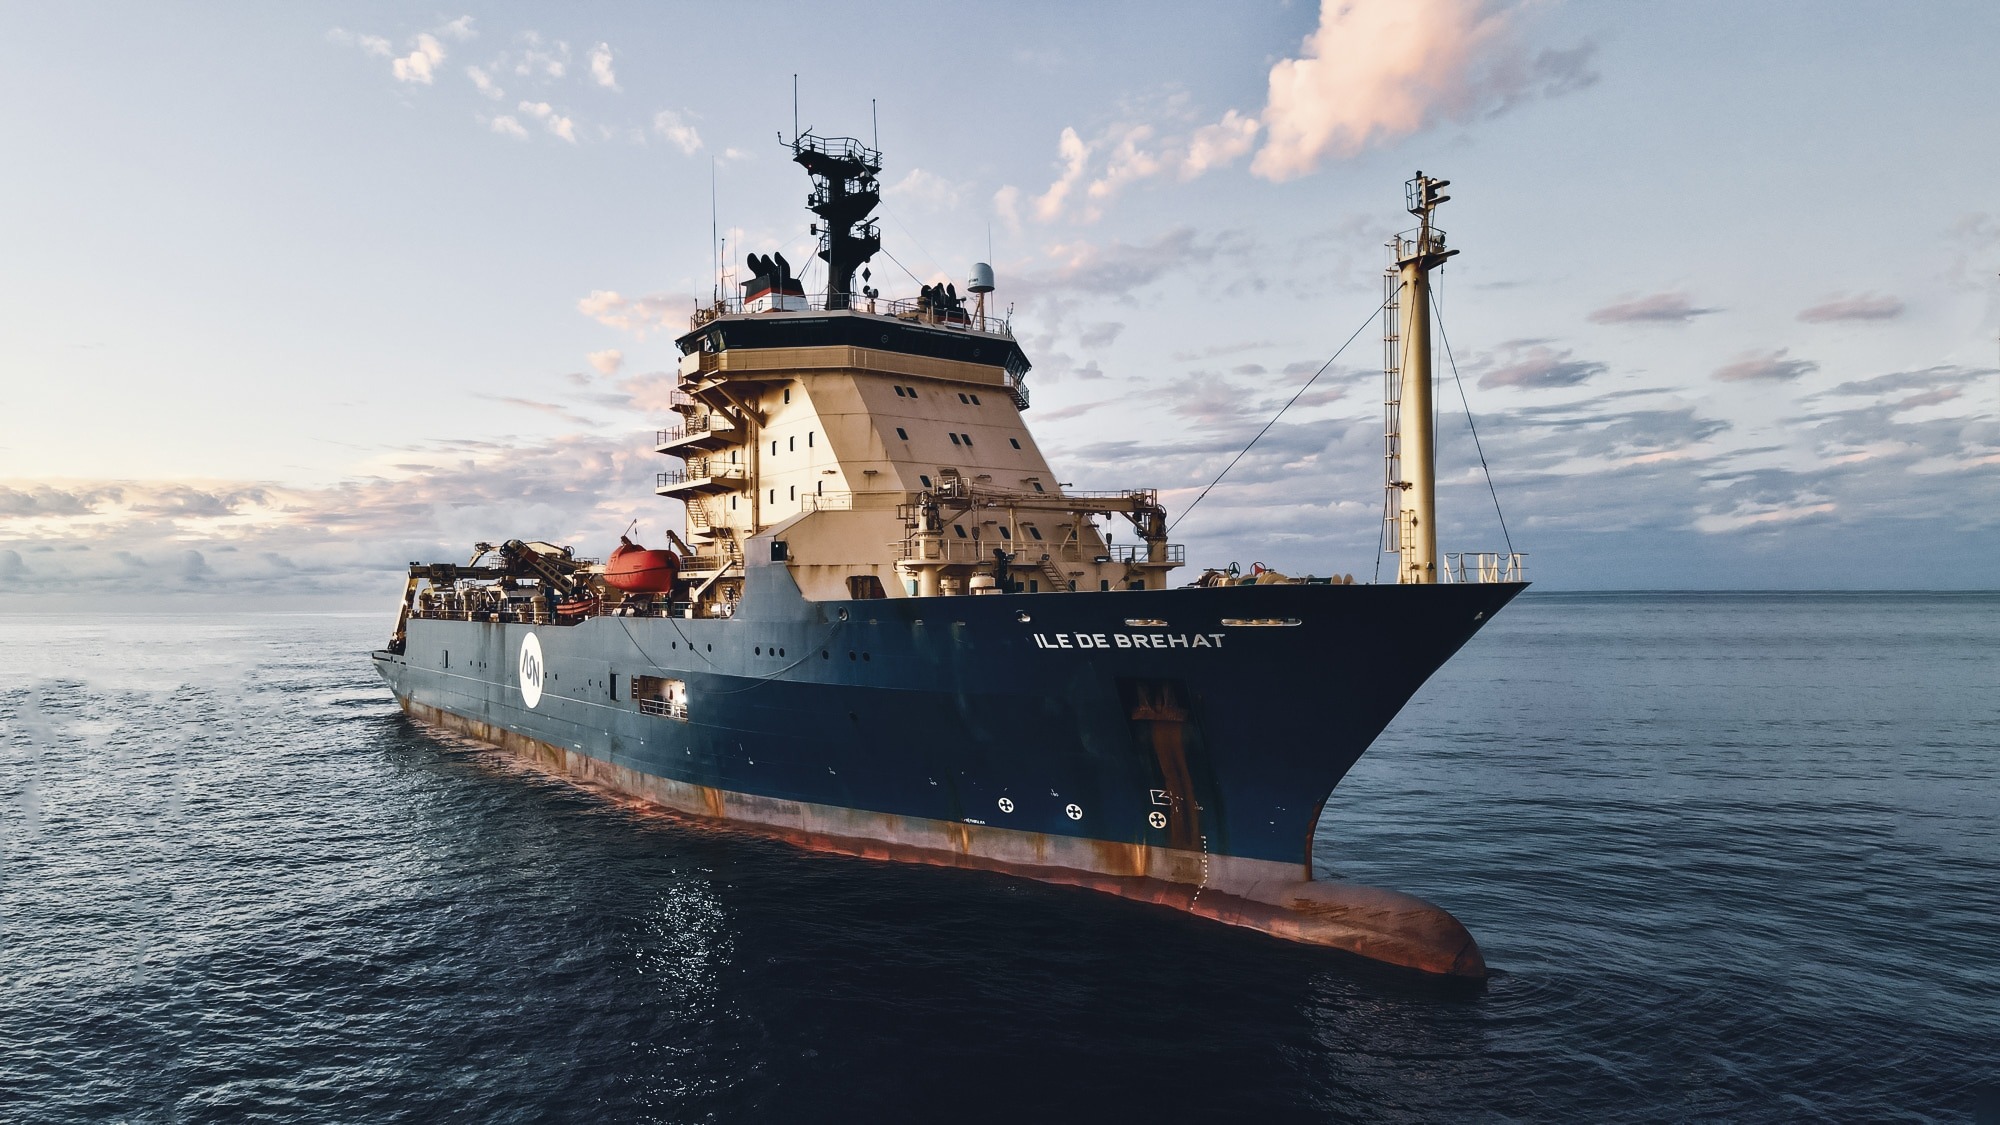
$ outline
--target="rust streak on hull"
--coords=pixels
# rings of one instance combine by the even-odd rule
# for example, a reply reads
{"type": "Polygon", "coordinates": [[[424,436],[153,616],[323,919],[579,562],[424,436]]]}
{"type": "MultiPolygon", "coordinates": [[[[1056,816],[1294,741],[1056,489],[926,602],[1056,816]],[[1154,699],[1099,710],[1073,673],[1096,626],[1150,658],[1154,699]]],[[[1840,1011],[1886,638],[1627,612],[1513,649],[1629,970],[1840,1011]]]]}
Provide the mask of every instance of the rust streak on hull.
{"type": "Polygon", "coordinates": [[[660,778],[404,698],[401,702],[410,717],[508,750],[534,767],[609,795],[812,850],[861,858],[983,870],[1106,893],[1176,909],[1292,941],[1337,949],[1372,961],[1451,978],[1482,980],[1487,975],[1483,957],[1473,936],[1447,911],[1414,896],[1377,888],[1311,880],[1302,866],[1212,855],[1204,885],[1202,855],[1188,851],[892,815],[767,797],[660,778]]]}

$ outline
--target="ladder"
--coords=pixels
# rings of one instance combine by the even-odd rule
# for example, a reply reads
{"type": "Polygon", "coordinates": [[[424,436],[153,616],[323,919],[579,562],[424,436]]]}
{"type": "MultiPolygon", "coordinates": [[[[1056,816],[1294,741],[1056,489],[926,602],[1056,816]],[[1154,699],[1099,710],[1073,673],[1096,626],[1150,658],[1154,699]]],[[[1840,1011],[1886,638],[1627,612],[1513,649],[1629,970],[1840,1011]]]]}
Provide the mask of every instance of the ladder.
{"type": "Polygon", "coordinates": [[[1399,272],[1392,269],[1385,273],[1382,330],[1385,384],[1384,482],[1385,494],[1383,547],[1390,552],[1400,552],[1404,545],[1405,531],[1401,514],[1401,448],[1400,415],[1401,376],[1400,365],[1400,303],[1401,281],[1399,272]]]}
{"type": "Polygon", "coordinates": [[[1039,565],[1042,573],[1051,583],[1051,590],[1062,591],[1070,589],[1068,576],[1058,567],[1049,554],[1045,553],[1041,557],[1039,565]]]}

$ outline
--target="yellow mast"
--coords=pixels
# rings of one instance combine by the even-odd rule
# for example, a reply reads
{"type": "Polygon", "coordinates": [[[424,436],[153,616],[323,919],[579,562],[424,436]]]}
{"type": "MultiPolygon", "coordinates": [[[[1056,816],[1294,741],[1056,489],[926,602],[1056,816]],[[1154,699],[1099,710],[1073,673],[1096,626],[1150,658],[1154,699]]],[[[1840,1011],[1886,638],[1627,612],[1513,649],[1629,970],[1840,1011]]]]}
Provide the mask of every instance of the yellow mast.
{"type": "Polygon", "coordinates": [[[1428,178],[1420,171],[1406,185],[1407,209],[1421,221],[1412,238],[1400,234],[1394,241],[1400,315],[1397,331],[1400,343],[1398,396],[1392,406],[1391,445],[1399,478],[1389,482],[1396,498],[1396,548],[1399,558],[1397,583],[1435,583],[1438,579],[1438,557],[1435,515],[1435,439],[1429,272],[1458,251],[1444,248],[1444,232],[1432,226],[1433,209],[1450,198],[1440,192],[1450,181],[1428,178]]]}

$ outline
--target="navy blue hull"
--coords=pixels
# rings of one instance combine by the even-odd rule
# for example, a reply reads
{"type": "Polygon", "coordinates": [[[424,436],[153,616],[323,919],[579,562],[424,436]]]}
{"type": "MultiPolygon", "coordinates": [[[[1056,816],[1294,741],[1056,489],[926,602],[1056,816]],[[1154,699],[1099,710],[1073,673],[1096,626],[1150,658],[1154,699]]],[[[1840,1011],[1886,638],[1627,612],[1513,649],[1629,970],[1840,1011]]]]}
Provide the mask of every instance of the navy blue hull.
{"type": "Polygon", "coordinates": [[[376,653],[377,666],[405,705],[458,717],[652,778],[773,800],[1076,839],[1307,866],[1314,823],[1328,794],[1420,685],[1524,586],[1517,584],[1406,586],[1276,585],[1174,590],[806,602],[779,567],[761,568],[733,619],[593,618],[568,626],[412,619],[404,654],[376,653]],[[687,683],[687,718],[645,713],[630,699],[633,675],[674,677],[687,683]],[[525,637],[534,633],[546,670],[540,701],[528,707],[517,668],[525,637]]]}

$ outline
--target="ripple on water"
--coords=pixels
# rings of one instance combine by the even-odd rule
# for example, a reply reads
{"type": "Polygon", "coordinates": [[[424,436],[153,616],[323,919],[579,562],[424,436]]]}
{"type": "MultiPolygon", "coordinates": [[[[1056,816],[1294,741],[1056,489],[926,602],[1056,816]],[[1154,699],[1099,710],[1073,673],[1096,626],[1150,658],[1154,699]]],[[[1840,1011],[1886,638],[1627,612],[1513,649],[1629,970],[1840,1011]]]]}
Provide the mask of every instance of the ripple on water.
{"type": "Polygon", "coordinates": [[[1524,597],[1428,686],[1329,802],[1315,845],[1320,874],[1405,889],[1448,906],[1473,928],[1497,973],[1482,992],[1436,986],[1132,903],[991,876],[809,855],[614,804],[405,721],[371,677],[364,654],[383,626],[375,617],[0,618],[0,1059],[0,1120],[208,1120],[252,1115],[315,1120],[816,1120],[885,1116],[1320,1120],[1945,1118],[1972,1108],[2000,1043],[2000,940],[1991,923],[2000,870],[2000,598],[1524,597]]]}

